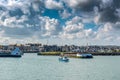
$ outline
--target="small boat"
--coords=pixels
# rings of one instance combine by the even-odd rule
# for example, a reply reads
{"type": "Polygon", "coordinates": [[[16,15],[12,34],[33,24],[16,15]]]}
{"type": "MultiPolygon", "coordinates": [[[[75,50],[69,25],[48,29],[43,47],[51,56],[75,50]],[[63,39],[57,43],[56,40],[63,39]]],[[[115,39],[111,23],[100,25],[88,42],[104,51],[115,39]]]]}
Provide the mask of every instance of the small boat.
{"type": "Polygon", "coordinates": [[[0,52],[0,57],[21,57],[23,54],[21,50],[17,47],[12,51],[10,52],[0,52]]]}
{"type": "Polygon", "coordinates": [[[76,56],[78,58],[93,58],[92,54],[88,53],[81,53],[83,54],[77,53],[76,56]]]}
{"type": "Polygon", "coordinates": [[[64,57],[59,57],[59,61],[68,62],[69,60],[66,56],[64,57]]]}

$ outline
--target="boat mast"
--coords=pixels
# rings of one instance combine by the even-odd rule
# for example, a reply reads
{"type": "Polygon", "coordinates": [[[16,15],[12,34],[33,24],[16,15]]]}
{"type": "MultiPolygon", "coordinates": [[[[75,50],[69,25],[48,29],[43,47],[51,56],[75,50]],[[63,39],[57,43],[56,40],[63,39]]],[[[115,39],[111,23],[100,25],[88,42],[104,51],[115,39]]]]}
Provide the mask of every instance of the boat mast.
{"type": "Polygon", "coordinates": [[[85,52],[88,52],[88,37],[86,35],[86,41],[87,45],[86,43],[86,48],[85,52]]]}

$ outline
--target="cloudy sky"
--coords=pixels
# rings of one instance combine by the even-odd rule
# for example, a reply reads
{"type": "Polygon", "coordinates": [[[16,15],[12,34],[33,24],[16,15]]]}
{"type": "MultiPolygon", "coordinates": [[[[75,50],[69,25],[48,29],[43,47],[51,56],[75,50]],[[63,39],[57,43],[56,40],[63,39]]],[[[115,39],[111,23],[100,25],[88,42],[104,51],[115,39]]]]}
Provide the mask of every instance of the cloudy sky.
{"type": "Polygon", "coordinates": [[[34,43],[40,42],[44,44],[56,44],[61,45],[65,44],[72,45],[70,44],[81,45],[86,45],[87,41],[90,45],[120,45],[120,0],[0,0],[0,44],[22,43],[36,42],[34,43]]]}

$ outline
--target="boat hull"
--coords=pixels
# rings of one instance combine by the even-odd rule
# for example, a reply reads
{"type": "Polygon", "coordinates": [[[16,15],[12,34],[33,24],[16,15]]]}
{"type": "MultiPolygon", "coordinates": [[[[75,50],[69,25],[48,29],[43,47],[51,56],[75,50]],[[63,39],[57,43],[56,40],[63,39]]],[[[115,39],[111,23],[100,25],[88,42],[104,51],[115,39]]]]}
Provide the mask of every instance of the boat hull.
{"type": "Polygon", "coordinates": [[[93,58],[92,54],[77,54],[77,56],[75,57],[80,58],[93,58]]]}
{"type": "Polygon", "coordinates": [[[59,61],[68,62],[70,60],[68,58],[64,59],[66,58],[59,58],[59,61]]]}
{"type": "Polygon", "coordinates": [[[0,57],[21,57],[21,55],[10,55],[6,54],[8,55],[0,55],[0,57]]]}
{"type": "Polygon", "coordinates": [[[0,57],[21,57],[23,54],[21,50],[17,47],[15,47],[15,49],[10,52],[0,52],[0,57]]]}
{"type": "Polygon", "coordinates": [[[93,56],[77,56],[77,58],[93,58],[93,56]]]}

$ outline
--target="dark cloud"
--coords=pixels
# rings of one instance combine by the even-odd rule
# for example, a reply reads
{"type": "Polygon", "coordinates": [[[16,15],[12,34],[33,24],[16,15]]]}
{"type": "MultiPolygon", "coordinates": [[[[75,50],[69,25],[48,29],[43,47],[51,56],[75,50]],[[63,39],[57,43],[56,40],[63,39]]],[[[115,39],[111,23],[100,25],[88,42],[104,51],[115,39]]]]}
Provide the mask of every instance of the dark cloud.
{"type": "Polygon", "coordinates": [[[3,11],[7,10],[6,7],[5,7],[1,5],[0,6],[0,11],[3,11]]]}
{"type": "Polygon", "coordinates": [[[24,16],[24,14],[20,8],[16,8],[14,9],[9,11],[9,14],[11,17],[16,16],[21,17],[23,14],[24,16]]]}
{"type": "MultiPolygon", "coordinates": [[[[116,15],[117,13],[116,9],[120,8],[120,0],[113,0],[111,3],[111,5],[107,5],[106,3],[106,5],[102,5],[99,11],[100,15],[100,19],[98,19],[102,22],[108,22],[115,23],[119,21],[120,21],[120,19],[118,15],[116,15]],[[104,8],[104,6],[105,6],[105,7],[104,8]]],[[[104,4],[103,2],[102,4],[104,4]]]]}
{"type": "MultiPolygon", "coordinates": [[[[119,21],[120,21],[120,17],[118,15],[118,11],[117,13],[116,9],[120,9],[120,0],[105,0],[107,1],[103,0],[84,0],[86,1],[82,0],[84,1],[76,1],[78,2],[76,6],[75,7],[71,7],[76,10],[75,12],[79,14],[82,12],[84,13],[88,13],[87,15],[91,15],[90,16],[92,15],[90,14],[89,13],[90,12],[95,12],[94,11],[95,6],[98,10],[98,14],[100,15],[99,21],[102,22],[108,22],[115,23],[119,21]]],[[[86,15],[86,14],[82,14],[82,16],[86,15]]],[[[96,13],[92,13],[94,14],[96,13]]]]}
{"type": "Polygon", "coordinates": [[[86,12],[93,11],[94,7],[99,7],[101,5],[99,5],[101,2],[101,0],[86,0],[88,1],[84,1],[79,3],[78,4],[76,7],[77,11],[79,9],[86,12]]]}
{"type": "Polygon", "coordinates": [[[118,8],[120,8],[120,0],[113,0],[113,7],[118,8]]]}
{"type": "Polygon", "coordinates": [[[100,19],[98,19],[102,22],[110,22],[114,23],[120,20],[118,16],[115,14],[117,13],[115,9],[108,7],[109,8],[102,9],[100,12],[100,19]]]}

